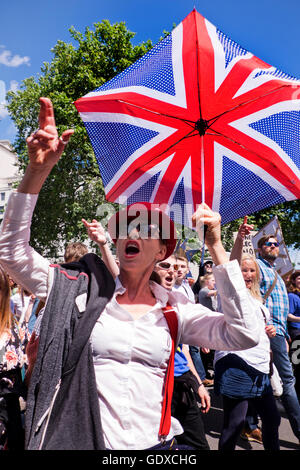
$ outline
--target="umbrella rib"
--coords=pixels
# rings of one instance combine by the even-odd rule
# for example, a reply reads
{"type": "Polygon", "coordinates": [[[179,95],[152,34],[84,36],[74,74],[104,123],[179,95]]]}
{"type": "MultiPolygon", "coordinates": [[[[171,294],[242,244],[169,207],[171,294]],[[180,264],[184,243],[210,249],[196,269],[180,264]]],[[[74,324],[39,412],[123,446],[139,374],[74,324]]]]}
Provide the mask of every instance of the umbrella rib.
{"type": "Polygon", "coordinates": [[[192,133],[194,130],[189,133],[181,138],[176,142],[169,147],[158,155],[152,159],[148,161],[153,161],[154,159],[159,157],[170,150],[171,149],[176,145],[186,139],[191,137],[199,135],[196,132],[193,136],[192,133]]]}
{"type": "Polygon", "coordinates": [[[177,117],[151,110],[147,108],[142,107],[132,103],[124,101],[125,100],[118,100],[118,101],[123,103],[146,111],[154,114],[159,115],[170,118],[179,120],[183,122],[184,122],[191,127],[195,128],[195,123],[192,121],[177,117]]]}
{"type": "Polygon", "coordinates": [[[202,119],[201,101],[200,94],[200,69],[199,65],[200,65],[199,46],[199,41],[197,27],[196,28],[196,55],[197,73],[197,89],[198,97],[199,111],[201,121],[202,119]]]}
{"type": "Polygon", "coordinates": [[[282,88],[289,86],[290,85],[284,85],[279,87],[269,92],[264,95],[261,95],[251,100],[241,103],[238,105],[226,111],[225,111],[217,116],[207,121],[210,122],[211,122],[209,126],[209,127],[215,123],[219,118],[228,113],[248,104],[258,100],[259,99],[269,95],[277,91],[282,88]]]}
{"type": "Polygon", "coordinates": [[[194,130],[192,131],[183,137],[181,138],[165,150],[148,161],[147,163],[153,162],[154,160],[158,158],[162,155],[167,152],[179,143],[186,139],[192,137],[197,136],[199,135],[197,131],[194,135],[191,134],[194,130]]]}
{"type": "Polygon", "coordinates": [[[257,156],[260,158],[262,158],[261,154],[258,153],[252,150],[251,150],[234,139],[231,138],[219,132],[214,130],[215,129],[210,129],[216,134],[210,133],[205,133],[211,135],[215,135],[223,137],[228,140],[235,144],[236,144],[240,147],[257,156]]]}

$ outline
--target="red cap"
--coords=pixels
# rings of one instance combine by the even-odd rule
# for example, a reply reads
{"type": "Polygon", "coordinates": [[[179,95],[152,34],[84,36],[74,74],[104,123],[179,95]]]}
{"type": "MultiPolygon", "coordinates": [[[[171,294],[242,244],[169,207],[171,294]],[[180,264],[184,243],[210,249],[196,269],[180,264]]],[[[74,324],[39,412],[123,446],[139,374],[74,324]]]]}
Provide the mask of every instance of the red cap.
{"type": "Polygon", "coordinates": [[[160,238],[165,241],[167,249],[165,259],[172,255],[176,245],[176,232],[174,223],[165,212],[160,209],[158,204],[154,204],[147,202],[138,202],[129,205],[125,208],[115,213],[108,221],[108,231],[114,243],[117,241],[117,234],[120,233],[125,237],[127,236],[127,228],[130,222],[136,220],[137,224],[144,222],[158,225],[160,229],[160,238]]]}

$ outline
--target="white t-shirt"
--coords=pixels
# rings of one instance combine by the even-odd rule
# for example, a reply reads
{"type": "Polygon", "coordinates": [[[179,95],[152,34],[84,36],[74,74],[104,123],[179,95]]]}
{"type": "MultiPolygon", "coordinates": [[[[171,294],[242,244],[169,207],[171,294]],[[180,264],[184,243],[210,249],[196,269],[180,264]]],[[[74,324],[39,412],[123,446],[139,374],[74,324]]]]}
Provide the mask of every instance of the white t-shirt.
{"type": "Polygon", "coordinates": [[[181,292],[185,295],[186,295],[189,300],[193,303],[195,303],[195,296],[193,291],[190,286],[188,281],[185,279],[184,278],[182,282],[180,285],[176,284],[173,286],[173,290],[176,291],[181,292]]]}
{"type": "Polygon", "coordinates": [[[242,358],[247,364],[264,373],[268,374],[270,370],[270,341],[265,331],[266,323],[261,309],[263,309],[266,319],[267,323],[270,318],[270,313],[268,309],[260,302],[258,300],[254,299],[259,307],[257,311],[257,316],[260,327],[261,332],[259,342],[255,347],[250,348],[246,350],[234,351],[215,351],[214,360],[214,364],[220,359],[231,352],[232,352],[242,358]]]}
{"type": "Polygon", "coordinates": [[[14,313],[16,316],[18,320],[23,321],[24,317],[30,302],[31,296],[31,295],[27,296],[24,294],[20,293],[16,293],[10,298],[13,302],[14,308],[14,313]]]}

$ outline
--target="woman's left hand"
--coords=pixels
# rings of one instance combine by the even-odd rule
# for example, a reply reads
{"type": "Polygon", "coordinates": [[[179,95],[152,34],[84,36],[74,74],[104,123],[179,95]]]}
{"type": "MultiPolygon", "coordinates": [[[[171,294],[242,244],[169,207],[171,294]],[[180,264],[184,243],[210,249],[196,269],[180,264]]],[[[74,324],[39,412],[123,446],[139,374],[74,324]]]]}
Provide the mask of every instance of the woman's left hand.
{"type": "Polygon", "coordinates": [[[221,217],[219,213],[215,212],[205,203],[201,203],[192,217],[192,223],[196,230],[199,236],[200,241],[203,237],[200,235],[205,232],[203,229],[206,225],[205,239],[205,243],[208,249],[213,261],[216,266],[220,264],[224,264],[228,261],[228,257],[222,244],[221,237],[221,217]]]}
{"type": "Polygon", "coordinates": [[[213,212],[209,206],[205,203],[201,203],[198,207],[196,211],[192,217],[192,224],[196,229],[198,233],[199,233],[204,225],[208,226],[207,227],[205,238],[206,243],[209,245],[213,245],[221,242],[221,217],[219,213],[213,212]]]}
{"type": "Polygon", "coordinates": [[[92,220],[92,222],[89,222],[84,219],[82,219],[82,221],[85,226],[86,227],[89,238],[100,246],[104,246],[107,242],[105,232],[101,224],[95,219],[92,220]]]}

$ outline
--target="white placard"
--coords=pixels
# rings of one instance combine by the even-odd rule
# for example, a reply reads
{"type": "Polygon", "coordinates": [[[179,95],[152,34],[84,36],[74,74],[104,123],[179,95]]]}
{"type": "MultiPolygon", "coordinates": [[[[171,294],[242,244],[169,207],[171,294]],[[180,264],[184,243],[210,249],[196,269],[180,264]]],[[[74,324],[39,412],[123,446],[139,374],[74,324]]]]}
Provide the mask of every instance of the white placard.
{"type": "MultiPolygon", "coordinates": [[[[244,237],[243,248],[243,254],[248,254],[254,257],[255,257],[255,253],[252,241],[253,236],[258,232],[255,231],[251,231],[249,234],[244,237]]],[[[238,232],[233,232],[233,236],[234,242],[235,242],[238,232]]]]}

